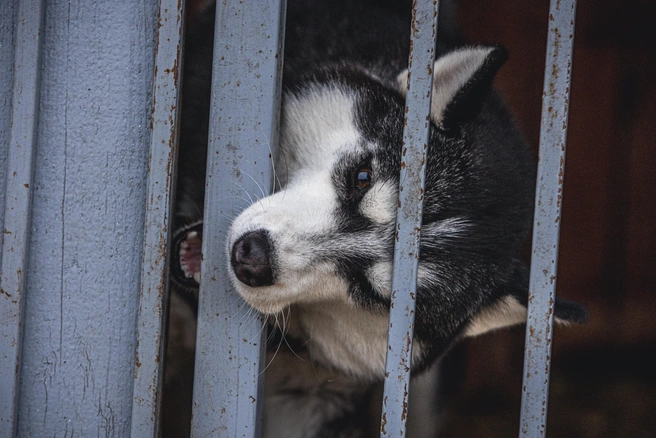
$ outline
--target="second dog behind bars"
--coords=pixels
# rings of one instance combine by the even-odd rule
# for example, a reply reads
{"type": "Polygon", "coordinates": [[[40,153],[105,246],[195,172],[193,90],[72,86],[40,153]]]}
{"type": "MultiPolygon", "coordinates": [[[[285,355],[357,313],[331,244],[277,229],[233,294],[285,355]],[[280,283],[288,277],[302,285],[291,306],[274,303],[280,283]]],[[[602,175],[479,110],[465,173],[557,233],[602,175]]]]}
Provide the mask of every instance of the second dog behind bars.
{"type": "MultiPolygon", "coordinates": [[[[411,13],[409,1],[289,1],[286,28],[280,142],[274,168],[278,177],[274,192],[237,215],[229,231],[226,261],[234,287],[248,304],[269,317],[269,351],[265,376],[264,437],[346,437],[369,436],[366,399],[370,389],[384,379],[395,226],[402,148],[411,13]]],[[[526,321],[528,271],[518,254],[532,222],[534,168],[528,149],[491,82],[508,56],[503,48],[494,46],[457,47],[450,23],[442,19],[434,77],[419,266],[412,372],[416,376],[436,362],[460,339],[526,321]]],[[[175,274],[167,378],[169,386],[176,384],[176,341],[193,350],[193,309],[200,268],[212,46],[212,10],[190,29],[187,41],[180,148],[177,226],[172,270],[175,274]]],[[[583,322],[586,313],[580,306],[559,299],[555,306],[556,321],[583,322]]]]}

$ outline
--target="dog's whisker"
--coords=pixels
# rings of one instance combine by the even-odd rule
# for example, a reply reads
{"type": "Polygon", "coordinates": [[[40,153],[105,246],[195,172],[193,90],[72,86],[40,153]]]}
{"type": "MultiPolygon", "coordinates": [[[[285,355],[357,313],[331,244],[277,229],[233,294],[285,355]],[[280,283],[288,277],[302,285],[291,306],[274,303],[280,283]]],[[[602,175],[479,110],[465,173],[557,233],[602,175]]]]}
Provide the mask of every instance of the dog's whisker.
{"type": "Polygon", "coordinates": [[[250,178],[256,184],[260,191],[262,195],[262,198],[257,197],[257,201],[261,206],[264,212],[266,210],[261,200],[262,199],[263,198],[267,198],[268,196],[265,192],[262,187],[251,175],[246,172],[242,172],[250,178]]]}
{"type": "Polygon", "coordinates": [[[271,191],[272,194],[276,192],[276,180],[279,187],[281,186],[279,178],[276,171],[275,162],[275,158],[269,141],[267,137],[264,133],[260,125],[258,127],[267,146],[269,151],[269,156],[271,164],[272,171],[273,177],[273,187],[271,191]]]}
{"type": "Polygon", "coordinates": [[[268,196],[268,194],[266,194],[261,184],[256,181],[255,178],[248,173],[244,171],[242,173],[250,178],[256,185],[260,191],[262,195],[262,198],[264,198],[268,196]]]}
{"type": "Polygon", "coordinates": [[[274,319],[273,325],[272,329],[268,335],[266,340],[268,344],[273,338],[275,334],[275,329],[276,325],[279,329],[280,327],[280,326],[277,313],[273,315],[274,319]]]}
{"type": "Polygon", "coordinates": [[[229,215],[229,214],[221,212],[219,212],[220,215],[228,219],[230,223],[235,222],[233,221],[237,218],[238,214],[229,215]]]}
{"type": "Polygon", "coordinates": [[[248,199],[242,196],[236,195],[231,195],[233,196],[228,196],[220,198],[223,200],[232,199],[238,199],[242,200],[246,203],[245,205],[247,206],[253,203],[252,200],[253,199],[248,199]]]}
{"type": "Polygon", "coordinates": [[[235,181],[233,181],[233,183],[243,190],[250,202],[250,204],[253,204],[254,202],[252,198],[250,193],[240,184],[235,181]]]}
{"type": "MultiPolygon", "coordinates": [[[[249,342],[254,342],[256,339],[261,338],[262,332],[267,326],[266,320],[262,325],[262,326],[256,335],[252,338],[251,338],[249,342]]],[[[256,311],[254,311],[254,317],[259,319],[260,317],[260,313],[256,311]]]]}
{"type": "Polygon", "coordinates": [[[269,362],[259,374],[259,376],[260,376],[265,373],[265,372],[275,359],[280,349],[281,343],[279,343],[273,355],[273,356],[269,362]]]}
{"type": "Polygon", "coordinates": [[[302,358],[296,353],[287,340],[286,334],[290,328],[288,324],[286,324],[290,321],[291,315],[291,306],[287,308],[287,318],[285,318],[284,314],[284,310],[282,314],[283,318],[283,329],[282,338],[287,346],[294,356],[295,356],[302,361],[305,362],[305,359],[302,358]]]}
{"type": "Polygon", "coordinates": [[[234,314],[229,317],[229,319],[236,318],[239,314],[239,313],[245,310],[239,320],[240,323],[242,321],[249,316],[253,310],[253,308],[245,301],[243,301],[234,314]]]}

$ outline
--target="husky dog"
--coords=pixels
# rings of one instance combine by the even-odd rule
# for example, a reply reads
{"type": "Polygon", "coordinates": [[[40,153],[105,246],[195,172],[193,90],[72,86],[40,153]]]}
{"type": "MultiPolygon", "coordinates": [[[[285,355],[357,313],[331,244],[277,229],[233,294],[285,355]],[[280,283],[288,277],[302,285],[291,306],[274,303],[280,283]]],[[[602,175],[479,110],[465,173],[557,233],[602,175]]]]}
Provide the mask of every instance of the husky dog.
{"type": "MultiPolygon", "coordinates": [[[[281,182],[267,199],[246,209],[235,219],[229,231],[226,259],[234,286],[248,304],[273,318],[285,316],[285,329],[270,325],[272,345],[288,344],[294,354],[279,353],[267,370],[265,395],[265,436],[361,436],[362,400],[371,384],[384,378],[396,214],[401,158],[410,28],[409,2],[344,1],[290,1],[288,8],[280,144],[275,167],[281,182]]],[[[421,239],[412,370],[417,373],[434,363],[460,339],[526,321],[528,271],[517,255],[532,223],[534,167],[526,146],[502,100],[492,88],[493,78],[508,56],[503,48],[494,46],[453,47],[449,35],[441,36],[434,71],[433,93],[421,239]]],[[[200,278],[201,225],[207,125],[191,117],[182,134],[178,220],[183,225],[177,234],[173,267],[178,283],[194,287],[200,278]]],[[[557,300],[554,314],[558,321],[583,322],[586,313],[579,305],[557,300]]],[[[209,95],[209,70],[187,73],[193,87],[205,75],[201,90],[209,95]]],[[[211,59],[207,43],[198,52],[211,59]]]]}

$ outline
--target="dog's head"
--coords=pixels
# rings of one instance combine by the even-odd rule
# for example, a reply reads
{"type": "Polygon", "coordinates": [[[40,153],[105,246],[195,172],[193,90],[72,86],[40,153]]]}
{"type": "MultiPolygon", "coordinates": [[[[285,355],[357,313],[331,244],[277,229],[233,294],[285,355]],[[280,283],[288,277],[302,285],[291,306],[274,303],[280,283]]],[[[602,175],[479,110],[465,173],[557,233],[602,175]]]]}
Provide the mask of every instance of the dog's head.
{"type": "MultiPolygon", "coordinates": [[[[342,66],[309,73],[286,85],[282,114],[280,148],[275,168],[280,182],[275,193],[251,205],[234,220],[228,236],[229,273],[237,290],[248,303],[265,314],[274,314],[292,305],[318,305],[335,302],[364,312],[386,314],[390,301],[393,249],[404,124],[404,98],[408,72],[401,72],[395,81],[381,79],[363,71],[342,66]]],[[[527,284],[526,269],[517,259],[520,244],[531,224],[533,198],[533,171],[526,147],[506,109],[490,87],[495,74],[507,57],[502,48],[479,47],[459,50],[439,58],[434,65],[434,80],[418,281],[416,333],[427,357],[439,356],[457,338],[525,321],[527,284]]],[[[574,304],[556,303],[556,318],[581,321],[586,313],[574,304]]]]}

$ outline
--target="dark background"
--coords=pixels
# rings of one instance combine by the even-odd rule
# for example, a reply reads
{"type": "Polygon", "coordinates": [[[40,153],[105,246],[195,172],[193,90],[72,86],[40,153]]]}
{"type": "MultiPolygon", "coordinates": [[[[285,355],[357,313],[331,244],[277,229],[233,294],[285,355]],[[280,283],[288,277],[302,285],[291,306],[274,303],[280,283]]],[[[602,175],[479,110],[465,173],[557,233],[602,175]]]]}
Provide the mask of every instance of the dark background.
{"type": "MultiPolygon", "coordinates": [[[[656,429],[656,201],[656,1],[579,0],[577,12],[557,290],[558,295],[584,304],[591,311],[588,325],[555,329],[547,433],[551,437],[655,437],[656,429]]],[[[459,346],[443,364],[444,416],[440,437],[509,437],[518,435],[522,375],[524,327],[475,338],[459,346]]],[[[497,83],[537,155],[549,1],[516,0],[457,0],[460,24],[468,43],[500,43],[510,50],[510,59],[497,76],[497,83]]]]}

